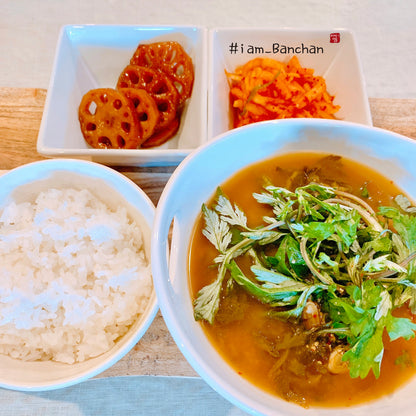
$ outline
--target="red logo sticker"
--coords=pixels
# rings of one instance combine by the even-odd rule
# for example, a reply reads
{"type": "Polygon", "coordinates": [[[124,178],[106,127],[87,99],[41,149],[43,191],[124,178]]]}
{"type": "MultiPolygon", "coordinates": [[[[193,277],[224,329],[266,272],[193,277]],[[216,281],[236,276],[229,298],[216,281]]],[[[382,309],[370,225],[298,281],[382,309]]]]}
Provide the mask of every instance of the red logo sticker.
{"type": "Polygon", "coordinates": [[[339,43],[340,41],[340,33],[331,33],[330,36],[330,43],[339,43]]]}

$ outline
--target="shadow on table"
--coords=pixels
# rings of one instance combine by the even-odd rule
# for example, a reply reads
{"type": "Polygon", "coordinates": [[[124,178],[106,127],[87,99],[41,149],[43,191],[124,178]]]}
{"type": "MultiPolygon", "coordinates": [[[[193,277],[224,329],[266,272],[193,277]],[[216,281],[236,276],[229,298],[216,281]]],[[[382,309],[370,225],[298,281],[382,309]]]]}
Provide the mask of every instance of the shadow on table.
{"type": "Polygon", "coordinates": [[[109,415],[138,416],[142,415],[151,416],[155,415],[168,416],[172,415],[201,416],[246,416],[247,414],[224,399],[208,386],[201,378],[184,377],[124,376],[89,380],[73,386],[62,389],[44,392],[20,392],[0,389],[0,416],[6,415],[20,416],[24,415],[37,416],[67,416],[87,416],[92,415],[105,416],[109,415]]]}

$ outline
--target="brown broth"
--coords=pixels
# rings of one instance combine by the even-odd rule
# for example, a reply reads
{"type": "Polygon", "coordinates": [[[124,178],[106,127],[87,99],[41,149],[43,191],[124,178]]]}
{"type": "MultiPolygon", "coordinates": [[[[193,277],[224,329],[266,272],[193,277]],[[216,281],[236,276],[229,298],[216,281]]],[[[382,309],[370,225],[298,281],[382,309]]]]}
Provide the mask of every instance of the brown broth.
{"type": "MultiPolygon", "coordinates": [[[[279,358],[279,353],[274,357],[262,347],[262,342],[292,331],[289,323],[265,317],[269,307],[257,301],[238,288],[235,293],[236,302],[228,304],[222,298],[220,310],[213,325],[202,323],[206,335],[225,360],[243,377],[264,390],[304,406],[349,406],[376,399],[393,391],[412,377],[416,371],[412,358],[416,357],[416,340],[405,341],[401,339],[390,343],[386,337],[385,350],[380,377],[376,380],[372,373],[363,380],[350,378],[349,374],[335,375],[329,373],[305,376],[292,377],[282,372],[277,372],[273,378],[273,367],[279,358]]],[[[287,155],[253,165],[239,172],[220,186],[229,199],[240,207],[246,214],[251,226],[259,225],[267,209],[256,202],[252,196],[252,192],[261,192],[265,177],[269,178],[274,185],[294,188],[315,178],[317,171],[327,185],[342,185],[350,192],[360,196],[364,184],[370,196],[366,201],[375,208],[381,205],[391,205],[392,198],[401,192],[392,182],[376,172],[355,162],[315,153],[304,153],[287,155]],[[293,172],[293,165],[302,173],[298,178],[293,172]]],[[[217,254],[215,249],[201,233],[204,226],[202,215],[197,221],[189,252],[189,270],[191,293],[194,299],[200,289],[213,281],[216,277],[216,269],[211,267],[213,259],[217,254]]],[[[411,315],[405,309],[398,313],[411,315]]]]}

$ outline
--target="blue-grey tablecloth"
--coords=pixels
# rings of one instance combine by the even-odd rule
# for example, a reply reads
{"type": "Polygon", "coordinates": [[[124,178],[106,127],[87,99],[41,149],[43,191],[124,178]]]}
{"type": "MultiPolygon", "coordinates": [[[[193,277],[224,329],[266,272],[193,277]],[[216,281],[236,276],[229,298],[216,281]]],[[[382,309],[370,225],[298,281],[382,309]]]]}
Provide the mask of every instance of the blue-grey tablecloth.
{"type": "Polygon", "coordinates": [[[26,416],[87,416],[92,415],[96,416],[119,415],[128,416],[132,415],[161,416],[246,416],[247,414],[223,398],[206,384],[202,379],[195,377],[126,376],[96,379],[92,379],[76,385],[62,389],[44,392],[21,392],[4,389],[0,389],[0,415],[26,416]]]}

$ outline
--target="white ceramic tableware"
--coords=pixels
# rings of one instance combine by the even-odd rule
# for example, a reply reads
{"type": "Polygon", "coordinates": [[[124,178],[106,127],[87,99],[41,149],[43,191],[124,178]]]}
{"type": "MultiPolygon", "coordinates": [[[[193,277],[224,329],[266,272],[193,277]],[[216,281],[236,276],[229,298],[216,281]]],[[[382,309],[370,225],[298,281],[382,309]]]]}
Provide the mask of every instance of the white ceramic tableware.
{"type": "Polygon", "coordinates": [[[296,55],[301,66],[313,69],[314,74],[325,78],[328,92],[335,96],[334,104],[340,105],[340,109],[336,114],[337,119],[368,125],[372,125],[371,115],[357,43],[352,32],[348,30],[335,28],[314,30],[290,28],[273,28],[216,28],[211,30],[209,34],[209,46],[208,135],[208,140],[230,129],[229,88],[225,71],[232,72],[239,66],[244,64],[250,60],[259,57],[275,59],[287,63],[292,56],[296,55]]]}
{"type": "Polygon", "coordinates": [[[207,102],[206,98],[207,84],[206,29],[189,26],[142,26],[120,25],[67,25],[61,29],[37,144],[37,151],[44,156],[82,158],[110,165],[146,166],[157,165],[176,165],[192,150],[206,141],[207,115],[207,102]],[[128,64],[139,43],[151,43],[161,41],[178,41],[193,60],[195,76],[192,94],[185,104],[182,114],[178,133],[166,143],[158,147],[146,149],[95,149],[88,146],[82,135],[78,118],[78,108],[84,94],[91,89],[100,88],[115,88],[119,75],[128,64]]]}
{"type": "MultiPolygon", "coordinates": [[[[119,205],[125,206],[128,214],[139,224],[143,232],[144,245],[147,258],[150,259],[150,239],[155,210],[154,205],[145,193],[132,181],[120,173],[108,167],[88,161],[65,159],[53,159],[27,164],[10,171],[0,177],[0,208],[13,201],[17,203],[33,201],[39,192],[55,187],[59,188],[68,187],[79,189],[88,189],[111,209],[115,209],[119,205]]],[[[153,289],[146,309],[133,324],[127,333],[107,352],[98,356],[79,363],[67,364],[50,361],[25,361],[14,359],[5,355],[0,355],[0,387],[24,391],[37,391],[55,389],[75,384],[101,373],[122,358],[142,337],[153,320],[158,310],[156,295],[153,289]]]]}
{"type": "Polygon", "coordinates": [[[416,152],[416,142],[392,132],[354,123],[313,119],[290,119],[260,123],[226,132],[194,152],[179,165],[168,182],[161,196],[157,208],[152,239],[152,266],[155,285],[161,310],[166,323],[174,339],[187,360],[207,383],[226,398],[246,411],[256,415],[281,416],[285,415],[298,416],[388,416],[395,414],[410,416],[414,415],[416,378],[395,392],[376,401],[349,408],[313,408],[305,409],[264,392],[240,376],[226,363],[207,338],[199,322],[195,322],[188,276],[188,252],[192,231],[201,209],[201,205],[212,197],[217,187],[239,170],[253,163],[281,154],[306,151],[337,154],[366,165],[394,181],[408,195],[416,201],[416,166],[414,159],[416,152]],[[169,241],[169,230],[172,229],[171,241],[169,241]]]}

